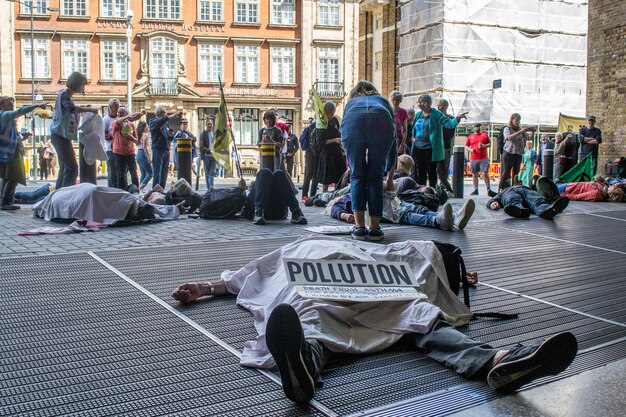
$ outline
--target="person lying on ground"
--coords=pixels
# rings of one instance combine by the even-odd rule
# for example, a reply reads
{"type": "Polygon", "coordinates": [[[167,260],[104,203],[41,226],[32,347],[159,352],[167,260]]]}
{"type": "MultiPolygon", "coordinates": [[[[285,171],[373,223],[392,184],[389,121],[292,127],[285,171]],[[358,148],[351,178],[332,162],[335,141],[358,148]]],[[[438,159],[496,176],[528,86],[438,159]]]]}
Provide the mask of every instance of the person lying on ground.
{"type": "Polygon", "coordinates": [[[31,191],[16,191],[13,198],[14,202],[20,204],[34,204],[44,199],[50,192],[52,185],[48,183],[41,185],[38,189],[31,191]]]}
{"type": "Polygon", "coordinates": [[[522,185],[518,185],[503,189],[493,198],[487,202],[487,208],[494,210],[498,210],[504,207],[504,212],[508,215],[515,218],[528,218],[531,212],[540,217],[547,220],[551,220],[558,214],[564,211],[570,200],[566,197],[559,197],[554,202],[550,203],[538,192],[522,185]]]}
{"type": "Polygon", "coordinates": [[[225,271],[217,281],[183,284],[173,292],[172,297],[182,303],[190,303],[204,297],[217,297],[229,294],[237,295],[237,304],[251,311],[258,334],[256,340],[245,343],[240,362],[243,366],[266,368],[278,367],[285,396],[296,403],[306,403],[313,399],[316,388],[320,387],[322,368],[332,353],[364,354],[382,351],[403,340],[410,348],[423,350],[426,355],[468,379],[484,379],[497,392],[510,393],[541,377],[558,374],[567,368],[575,358],[578,347],[576,337],[570,332],[559,333],[536,345],[500,349],[483,342],[474,340],[454,328],[468,324],[472,313],[449,288],[441,255],[433,241],[412,241],[383,245],[339,238],[308,236],[248,263],[237,271],[225,271]],[[368,261],[380,264],[401,259],[410,267],[410,282],[416,282],[417,298],[408,300],[349,302],[303,297],[288,279],[283,259],[295,259],[368,261]]]}
{"type": "MultiPolygon", "coordinates": [[[[422,204],[414,204],[402,201],[386,190],[383,205],[383,215],[381,219],[382,222],[417,226],[432,227],[450,231],[455,224],[460,230],[465,228],[475,209],[475,202],[471,199],[467,201],[457,213],[453,214],[452,206],[448,203],[444,204],[441,211],[438,213],[429,209],[428,207],[422,204]]],[[[350,194],[346,194],[329,203],[330,207],[330,217],[350,223],[354,223],[354,215],[352,211],[350,194]]]]}
{"type": "MultiPolygon", "coordinates": [[[[31,207],[35,217],[43,218],[48,221],[60,221],[65,222],[73,220],[88,220],[105,224],[111,224],[124,220],[147,220],[151,219],[172,220],[178,219],[179,215],[186,213],[189,207],[182,203],[178,205],[164,205],[148,203],[153,193],[148,193],[144,198],[120,189],[98,186],[88,183],[83,183],[76,185],[56,190],[31,207]]],[[[152,191],[157,192],[158,188],[152,191]]]]}

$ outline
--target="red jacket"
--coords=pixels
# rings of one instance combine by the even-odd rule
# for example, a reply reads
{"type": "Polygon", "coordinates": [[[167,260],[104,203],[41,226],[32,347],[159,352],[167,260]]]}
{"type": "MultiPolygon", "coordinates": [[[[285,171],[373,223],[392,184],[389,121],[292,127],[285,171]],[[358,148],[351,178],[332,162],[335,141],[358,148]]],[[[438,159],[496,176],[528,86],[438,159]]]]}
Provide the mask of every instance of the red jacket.
{"type": "Polygon", "coordinates": [[[604,183],[593,181],[591,182],[585,182],[569,183],[566,188],[565,192],[560,195],[567,197],[571,200],[580,201],[604,201],[608,200],[607,187],[604,183]]]}

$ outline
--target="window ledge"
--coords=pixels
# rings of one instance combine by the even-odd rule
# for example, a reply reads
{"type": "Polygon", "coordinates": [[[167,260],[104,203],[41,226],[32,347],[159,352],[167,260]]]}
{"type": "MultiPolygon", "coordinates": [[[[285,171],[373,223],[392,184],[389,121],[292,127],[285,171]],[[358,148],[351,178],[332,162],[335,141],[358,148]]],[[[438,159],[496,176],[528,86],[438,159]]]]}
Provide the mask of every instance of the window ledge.
{"type": "MultiPolygon", "coordinates": [[[[63,84],[67,83],[67,78],[60,78],[58,81],[59,84],[63,84]]],[[[91,84],[92,83],[92,79],[88,78],[87,80],[87,84],[91,84]]]]}
{"type": "Polygon", "coordinates": [[[314,29],[334,30],[342,30],[343,28],[343,26],[328,25],[324,25],[316,24],[315,26],[314,24],[314,29]]]}
{"type": "Polygon", "coordinates": [[[261,87],[261,83],[249,83],[237,82],[233,82],[232,85],[232,87],[240,87],[255,88],[259,88],[261,87]]]}
{"type": "Polygon", "coordinates": [[[91,18],[91,16],[83,16],[63,15],[59,15],[57,19],[57,20],[62,21],[66,21],[64,20],[71,21],[89,21],[91,18]]]}
{"type": "Polygon", "coordinates": [[[243,27],[256,27],[260,28],[261,27],[261,23],[259,22],[239,22],[233,21],[231,25],[234,27],[240,26],[243,27]]]}
{"type": "Polygon", "coordinates": [[[269,88],[285,87],[294,88],[298,86],[296,83],[271,83],[266,86],[269,88]]]}
{"type": "Polygon", "coordinates": [[[125,79],[100,79],[98,82],[98,84],[124,84],[128,81],[125,79]]]}
{"type": "MultiPolygon", "coordinates": [[[[34,14],[33,17],[34,19],[45,20],[49,20],[51,19],[51,15],[47,14],[34,14]]],[[[19,19],[30,19],[30,14],[25,14],[21,13],[17,15],[18,20],[19,19]]]]}
{"type": "Polygon", "coordinates": [[[219,82],[215,81],[216,82],[210,81],[196,81],[195,84],[197,86],[205,86],[209,87],[214,86],[218,86],[220,85],[219,82]]]}
{"type": "Polygon", "coordinates": [[[267,28],[280,28],[293,29],[297,29],[298,27],[298,25],[294,24],[287,24],[273,23],[269,23],[267,26],[267,28]]]}
{"type": "Polygon", "coordinates": [[[100,21],[113,21],[126,22],[127,19],[124,17],[103,16],[98,16],[96,19],[100,21]]]}
{"type": "MultiPolygon", "coordinates": [[[[37,78],[37,77],[33,80],[37,83],[45,83],[49,84],[52,83],[52,78],[47,77],[43,78],[37,78]]],[[[21,82],[27,83],[25,82],[31,83],[32,81],[32,79],[28,77],[23,77],[19,79],[18,78],[18,82],[23,83],[21,82]]]]}
{"type": "Polygon", "coordinates": [[[219,26],[223,26],[227,23],[224,21],[219,21],[201,20],[197,20],[193,23],[196,25],[202,25],[219,26]]]}
{"type": "Polygon", "coordinates": [[[145,23],[163,23],[180,24],[184,23],[184,20],[178,19],[172,19],[162,18],[164,19],[156,18],[147,18],[145,17],[141,19],[140,20],[141,23],[147,22],[145,23]]]}

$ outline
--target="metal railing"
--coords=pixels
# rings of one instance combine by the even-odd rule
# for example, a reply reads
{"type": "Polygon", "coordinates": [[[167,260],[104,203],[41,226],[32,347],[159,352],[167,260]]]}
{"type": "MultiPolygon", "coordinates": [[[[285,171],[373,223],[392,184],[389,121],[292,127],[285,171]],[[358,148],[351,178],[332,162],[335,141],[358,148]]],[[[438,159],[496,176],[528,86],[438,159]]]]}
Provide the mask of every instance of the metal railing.
{"type": "Polygon", "coordinates": [[[153,96],[174,96],[178,95],[179,91],[178,78],[164,78],[150,77],[149,94],[153,96]]]}
{"type": "Polygon", "coordinates": [[[314,86],[318,92],[321,98],[342,98],[347,94],[344,90],[344,82],[336,82],[318,81],[314,82],[314,86]]]}

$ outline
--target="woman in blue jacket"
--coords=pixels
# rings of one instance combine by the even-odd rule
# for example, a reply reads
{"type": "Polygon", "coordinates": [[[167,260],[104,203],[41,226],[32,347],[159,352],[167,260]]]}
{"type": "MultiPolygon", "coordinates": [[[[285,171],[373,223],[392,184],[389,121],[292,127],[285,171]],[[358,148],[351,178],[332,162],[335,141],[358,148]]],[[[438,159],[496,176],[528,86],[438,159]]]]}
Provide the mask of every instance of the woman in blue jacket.
{"type": "Polygon", "coordinates": [[[466,113],[459,114],[456,118],[450,119],[440,111],[432,107],[432,98],[428,95],[421,95],[418,100],[418,106],[420,110],[415,117],[413,127],[413,136],[414,140],[411,150],[411,155],[415,162],[415,181],[420,185],[425,185],[428,178],[428,186],[435,187],[437,183],[437,174],[436,170],[438,162],[444,160],[443,128],[454,129],[462,119],[466,118],[466,113]]]}
{"type": "Polygon", "coordinates": [[[351,171],[350,191],[355,220],[355,226],[352,230],[351,235],[353,239],[362,240],[366,239],[376,241],[382,240],[384,235],[380,227],[380,219],[383,207],[383,176],[387,170],[387,186],[393,188],[393,168],[395,156],[395,134],[394,113],[388,101],[379,94],[374,85],[367,81],[359,81],[350,93],[348,102],[344,111],[344,116],[341,126],[341,139],[351,171]],[[365,226],[365,212],[367,206],[371,221],[369,231],[365,226]]]}

